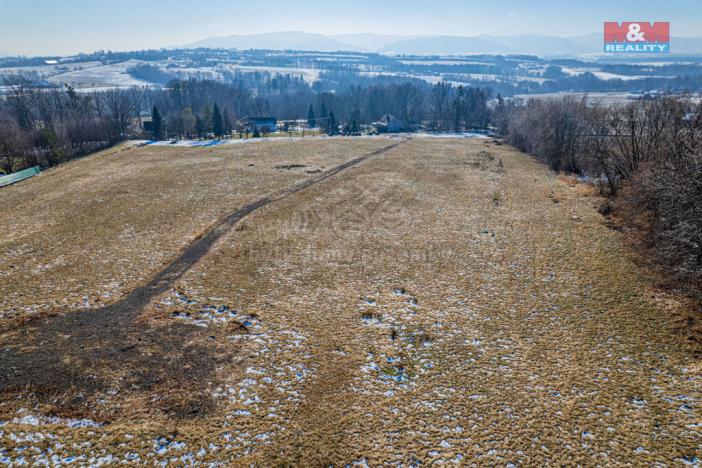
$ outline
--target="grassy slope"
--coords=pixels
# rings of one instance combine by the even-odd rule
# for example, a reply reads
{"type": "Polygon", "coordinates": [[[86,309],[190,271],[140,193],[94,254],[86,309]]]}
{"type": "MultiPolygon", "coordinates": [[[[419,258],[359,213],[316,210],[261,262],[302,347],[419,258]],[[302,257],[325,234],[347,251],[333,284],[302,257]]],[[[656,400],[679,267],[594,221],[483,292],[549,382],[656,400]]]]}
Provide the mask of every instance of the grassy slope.
{"type": "MultiPolygon", "coordinates": [[[[473,461],[480,464],[523,463],[640,464],[700,456],[700,367],[676,331],[685,304],[648,286],[622,246],[619,234],[604,227],[589,191],[553,176],[545,167],[512,150],[480,141],[419,139],[250,216],[177,283],[177,288],[199,304],[184,305],[170,292],[154,302],[143,318],[149,323],[171,322],[175,311],[199,318],[203,303],[226,304],[251,321],[249,335],[228,339],[221,326],[207,322],[218,346],[241,346],[240,358],[218,368],[215,411],[205,419],[170,420],[142,400],[123,410],[110,426],[91,431],[54,426],[40,429],[58,435],[61,441],[89,440],[90,448],[63,447],[58,453],[125,456],[133,451],[145,459],[191,456],[206,460],[270,463],[342,464],[365,459],[369,464],[438,460],[473,461]],[[127,432],[134,436],[125,446],[115,446],[127,432]]],[[[38,428],[13,424],[3,427],[6,447],[23,444],[6,438],[9,434],[38,428]]],[[[263,146],[255,159],[271,157],[277,146],[263,146]]],[[[350,155],[348,146],[331,144],[325,149],[350,155]]],[[[117,397],[105,395],[107,406],[117,397]]],[[[217,179],[217,172],[202,179],[217,179]]]]}
{"type": "Polygon", "coordinates": [[[73,308],[86,303],[93,307],[113,302],[126,292],[143,282],[187,244],[222,216],[238,207],[310,176],[309,171],[338,164],[350,158],[383,146],[382,140],[347,141],[344,148],[322,141],[241,145],[195,149],[147,147],[122,151],[113,149],[64,165],[25,182],[2,189],[0,195],[0,278],[3,283],[3,293],[0,297],[0,321],[50,308],[73,308]],[[275,166],[292,163],[309,166],[292,170],[279,170],[275,166]]]}

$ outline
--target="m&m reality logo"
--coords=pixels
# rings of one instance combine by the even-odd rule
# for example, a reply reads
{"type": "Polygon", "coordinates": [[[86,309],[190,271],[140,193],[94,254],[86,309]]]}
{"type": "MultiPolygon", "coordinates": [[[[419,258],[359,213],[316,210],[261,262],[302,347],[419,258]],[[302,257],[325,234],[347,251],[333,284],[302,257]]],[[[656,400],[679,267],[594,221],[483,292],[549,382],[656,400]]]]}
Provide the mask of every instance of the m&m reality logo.
{"type": "Polygon", "coordinates": [[[604,53],[670,53],[670,22],[604,22],[604,53]]]}

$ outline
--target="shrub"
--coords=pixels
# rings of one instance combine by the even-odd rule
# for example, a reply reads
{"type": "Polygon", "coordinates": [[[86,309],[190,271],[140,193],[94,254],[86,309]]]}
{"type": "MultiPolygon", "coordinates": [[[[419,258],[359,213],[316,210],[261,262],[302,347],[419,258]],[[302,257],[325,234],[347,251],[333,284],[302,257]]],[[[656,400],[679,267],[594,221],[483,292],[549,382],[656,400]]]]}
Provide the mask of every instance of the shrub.
{"type": "Polygon", "coordinates": [[[507,131],[507,139],[512,145],[539,158],[555,170],[585,174],[592,178],[602,194],[617,200],[615,204],[607,203],[600,208],[602,215],[618,214],[653,260],[653,264],[664,269],[664,276],[693,296],[702,300],[702,165],[702,103],[683,97],[666,97],[652,101],[637,101],[618,106],[592,107],[570,99],[537,102],[533,100],[523,107],[512,107],[503,112],[501,128],[507,131]]]}
{"type": "Polygon", "coordinates": [[[649,163],[632,178],[622,191],[618,201],[620,212],[628,224],[635,228],[642,245],[652,253],[656,264],[664,269],[664,276],[669,282],[702,300],[702,153],[699,149],[685,155],[649,163]]]}

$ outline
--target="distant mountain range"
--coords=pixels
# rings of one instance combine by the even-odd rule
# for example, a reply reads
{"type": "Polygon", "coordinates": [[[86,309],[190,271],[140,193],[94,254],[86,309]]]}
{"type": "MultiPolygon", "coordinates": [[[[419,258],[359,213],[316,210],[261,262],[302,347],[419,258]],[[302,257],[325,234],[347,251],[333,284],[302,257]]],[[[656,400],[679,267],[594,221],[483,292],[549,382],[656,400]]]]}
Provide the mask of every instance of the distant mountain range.
{"type": "MultiPolygon", "coordinates": [[[[231,48],[243,50],[249,49],[297,50],[328,52],[346,51],[353,52],[374,52],[386,54],[426,55],[502,54],[526,54],[547,57],[572,57],[603,54],[602,34],[596,33],[572,37],[562,37],[532,34],[505,36],[480,35],[476,36],[398,36],[366,33],[362,34],[328,35],[292,31],[247,35],[234,35],[222,37],[213,37],[182,46],[186,48],[231,48]]],[[[671,50],[674,55],[702,55],[702,37],[687,38],[671,37],[671,50]]]]}
{"type": "Polygon", "coordinates": [[[297,32],[273,32],[264,34],[244,35],[234,35],[223,37],[213,37],[185,45],[186,48],[232,48],[244,50],[248,49],[299,50],[329,51],[350,50],[358,50],[358,47],[352,47],[334,38],[320,34],[297,32]]]}

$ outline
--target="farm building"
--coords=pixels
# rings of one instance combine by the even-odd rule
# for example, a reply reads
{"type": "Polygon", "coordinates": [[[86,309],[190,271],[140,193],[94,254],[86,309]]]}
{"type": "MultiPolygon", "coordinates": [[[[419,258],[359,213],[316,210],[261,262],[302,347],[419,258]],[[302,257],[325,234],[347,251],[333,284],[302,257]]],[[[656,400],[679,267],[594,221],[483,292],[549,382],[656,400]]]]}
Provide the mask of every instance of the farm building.
{"type": "Polygon", "coordinates": [[[261,133],[274,133],[277,129],[277,119],[274,117],[245,117],[237,122],[237,126],[240,130],[254,132],[252,131],[257,130],[261,133]]]}
{"type": "Polygon", "coordinates": [[[386,114],[373,124],[373,125],[378,133],[396,133],[404,131],[404,124],[399,119],[394,116],[390,114],[386,114]]]}

